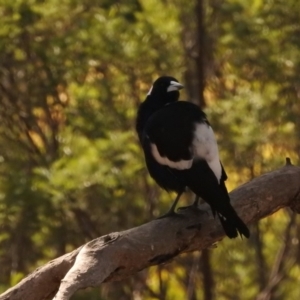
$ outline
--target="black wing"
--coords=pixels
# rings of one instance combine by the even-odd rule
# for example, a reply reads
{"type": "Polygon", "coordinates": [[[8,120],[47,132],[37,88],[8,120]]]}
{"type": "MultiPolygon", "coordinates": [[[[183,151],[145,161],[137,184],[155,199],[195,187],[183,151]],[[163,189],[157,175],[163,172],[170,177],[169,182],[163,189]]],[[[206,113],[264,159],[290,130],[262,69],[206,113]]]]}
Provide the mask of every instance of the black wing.
{"type": "Polygon", "coordinates": [[[167,105],[155,113],[148,121],[146,125],[145,132],[147,137],[157,148],[160,155],[167,158],[173,162],[177,162],[181,160],[192,160],[193,154],[191,146],[194,138],[195,126],[196,123],[203,123],[207,122],[205,114],[195,105],[189,102],[179,101],[178,102],[167,105]]]}

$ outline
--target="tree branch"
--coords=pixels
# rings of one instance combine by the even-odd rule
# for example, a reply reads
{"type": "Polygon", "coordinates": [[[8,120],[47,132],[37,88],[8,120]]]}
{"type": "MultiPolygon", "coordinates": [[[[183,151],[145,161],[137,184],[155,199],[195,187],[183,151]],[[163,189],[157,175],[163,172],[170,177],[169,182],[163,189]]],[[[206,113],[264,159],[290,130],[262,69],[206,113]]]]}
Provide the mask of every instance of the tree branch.
{"type": "MultiPolygon", "coordinates": [[[[39,268],[25,278],[18,284],[0,296],[0,300],[43,300],[50,299],[57,293],[54,300],[67,300],[79,289],[99,285],[105,282],[121,280],[147,267],[163,263],[182,253],[205,249],[223,238],[224,233],[218,219],[213,219],[209,206],[205,204],[200,206],[201,211],[189,209],[181,210],[179,217],[154,220],[142,225],[125,231],[112,233],[93,240],[70,253],[56,259],[39,268]]],[[[272,214],[283,207],[291,207],[299,213],[300,193],[300,168],[287,164],[286,166],[261,176],[242,186],[230,193],[232,202],[240,217],[247,223],[251,223],[272,214]]]]}

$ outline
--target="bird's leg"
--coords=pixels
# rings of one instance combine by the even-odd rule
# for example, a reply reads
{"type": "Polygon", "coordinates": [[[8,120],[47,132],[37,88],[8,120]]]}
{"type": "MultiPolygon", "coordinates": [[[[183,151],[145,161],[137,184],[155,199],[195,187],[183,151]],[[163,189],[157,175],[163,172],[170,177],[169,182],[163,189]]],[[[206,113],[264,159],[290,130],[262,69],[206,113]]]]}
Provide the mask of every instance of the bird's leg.
{"type": "Polygon", "coordinates": [[[191,205],[186,206],[178,208],[180,210],[189,209],[193,209],[193,208],[197,209],[199,204],[200,197],[196,195],[195,194],[195,198],[193,204],[191,205]]]}
{"type": "Polygon", "coordinates": [[[198,208],[199,203],[200,201],[200,197],[196,195],[195,194],[195,198],[193,204],[188,206],[183,207],[179,207],[178,210],[183,210],[187,209],[198,210],[196,211],[207,213],[207,211],[206,210],[202,210],[198,208]]]}
{"type": "Polygon", "coordinates": [[[183,191],[181,192],[179,192],[176,197],[172,205],[166,214],[163,215],[157,218],[158,219],[166,218],[167,217],[178,216],[178,215],[175,211],[175,209],[180,198],[183,193],[183,191]]]}

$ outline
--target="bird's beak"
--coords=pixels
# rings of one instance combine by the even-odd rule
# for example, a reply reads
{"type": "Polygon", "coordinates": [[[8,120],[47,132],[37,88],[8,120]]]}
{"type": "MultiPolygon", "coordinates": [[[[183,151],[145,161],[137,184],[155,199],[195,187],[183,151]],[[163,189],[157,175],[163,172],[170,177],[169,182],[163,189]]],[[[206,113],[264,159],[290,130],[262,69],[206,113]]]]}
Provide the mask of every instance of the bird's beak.
{"type": "Polygon", "coordinates": [[[184,86],[180,83],[175,81],[171,81],[169,87],[167,88],[167,92],[176,91],[182,89],[184,86]]]}

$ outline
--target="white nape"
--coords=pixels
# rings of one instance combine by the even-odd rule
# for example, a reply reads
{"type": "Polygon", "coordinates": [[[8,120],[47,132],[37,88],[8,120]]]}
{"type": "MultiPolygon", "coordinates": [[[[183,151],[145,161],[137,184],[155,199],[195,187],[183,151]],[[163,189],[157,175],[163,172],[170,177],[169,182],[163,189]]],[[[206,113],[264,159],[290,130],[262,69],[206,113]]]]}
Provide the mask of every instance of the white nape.
{"type": "Polygon", "coordinates": [[[149,91],[148,90],[147,96],[151,95],[152,89],[153,91],[153,87],[152,85],[149,91]]]}
{"type": "Polygon", "coordinates": [[[182,170],[191,168],[193,161],[193,159],[189,160],[182,160],[175,162],[170,160],[166,157],[161,156],[158,150],[156,145],[151,143],[151,151],[153,156],[158,163],[164,165],[168,166],[175,169],[182,170]]]}
{"type": "Polygon", "coordinates": [[[222,173],[222,169],[219,157],[218,146],[212,128],[208,124],[204,123],[196,123],[194,135],[193,146],[194,159],[198,158],[196,157],[206,160],[209,166],[215,175],[219,183],[221,178],[222,173]]]}

